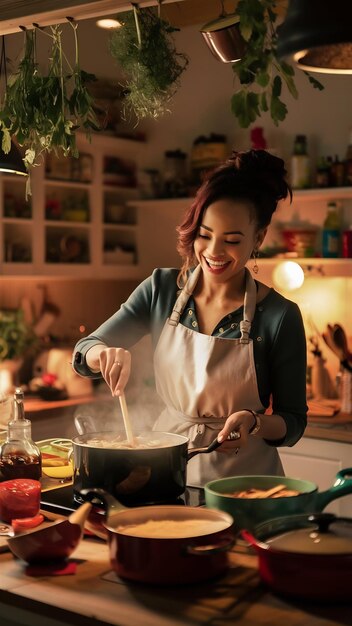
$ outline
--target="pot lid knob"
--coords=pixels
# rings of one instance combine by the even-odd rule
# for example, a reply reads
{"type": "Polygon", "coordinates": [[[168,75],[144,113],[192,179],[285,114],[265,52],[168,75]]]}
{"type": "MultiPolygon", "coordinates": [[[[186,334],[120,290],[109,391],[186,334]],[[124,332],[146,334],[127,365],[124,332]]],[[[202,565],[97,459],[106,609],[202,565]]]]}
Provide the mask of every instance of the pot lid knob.
{"type": "Polygon", "coordinates": [[[320,532],[325,533],[329,531],[329,526],[338,519],[335,514],[331,513],[316,513],[308,516],[308,521],[317,524],[320,532]]]}

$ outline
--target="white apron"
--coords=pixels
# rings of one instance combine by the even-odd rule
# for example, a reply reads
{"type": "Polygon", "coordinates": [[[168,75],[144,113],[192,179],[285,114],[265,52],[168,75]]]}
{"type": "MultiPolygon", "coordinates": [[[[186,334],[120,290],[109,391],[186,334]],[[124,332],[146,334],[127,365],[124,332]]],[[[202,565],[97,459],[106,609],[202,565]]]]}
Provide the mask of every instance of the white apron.
{"type": "MultiPolygon", "coordinates": [[[[246,407],[258,412],[265,412],[259,396],[254,362],[253,343],[249,336],[256,305],[256,286],[250,272],[246,269],[246,289],[244,303],[244,317],[240,324],[241,337],[237,339],[228,339],[206,335],[188,328],[179,323],[180,317],[193,291],[201,271],[199,264],[190,277],[177,299],[172,313],[166,322],[156,347],[154,359],[156,390],[167,406],[154,424],[154,430],[182,434],[189,438],[191,447],[207,446],[222,428],[228,416],[246,407]]],[[[202,486],[208,481],[226,476],[263,474],[268,475],[284,475],[277,448],[267,445],[261,437],[249,436],[247,445],[236,455],[216,452],[197,455],[187,463],[187,485],[202,486]]]]}

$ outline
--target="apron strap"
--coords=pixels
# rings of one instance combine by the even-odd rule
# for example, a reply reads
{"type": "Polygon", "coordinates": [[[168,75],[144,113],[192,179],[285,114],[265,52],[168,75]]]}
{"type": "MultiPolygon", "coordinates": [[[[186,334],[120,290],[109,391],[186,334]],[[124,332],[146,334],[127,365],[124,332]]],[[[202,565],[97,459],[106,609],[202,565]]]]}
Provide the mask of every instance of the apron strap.
{"type": "Polygon", "coordinates": [[[180,320],[183,311],[189,298],[192,294],[195,286],[198,280],[201,270],[201,265],[199,264],[195,269],[188,279],[176,301],[172,312],[169,318],[168,323],[173,326],[177,326],[180,320]]]}
{"type": "Polygon", "coordinates": [[[251,325],[255,312],[257,291],[255,282],[248,268],[245,268],[246,274],[246,288],[244,300],[244,306],[243,319],[240,323],[240,333],[241,331],[240,343],[244,344],[248,344],[250,340],[249,337],[251,329],[251,325]]]}
{"type": "MultiPolygon", "coordinates": [[[[244,300],[244,312],[243,319],[240,323],[240,330],[241,334],[240,343],[248,344],[250,340],[249,338],[251,327],[251,323],[254,316],[256,305],[256,284],[248,268],[245,268],[246,274],[246,288],[244,300]]],[[[167,323],[173,326],[177,326],[180,320],[180,318],[189,298],[193,292],[201,271],[201,265],[199,264],[190,276],[178,297],[176,301],[172,312],[167,323]]]]}

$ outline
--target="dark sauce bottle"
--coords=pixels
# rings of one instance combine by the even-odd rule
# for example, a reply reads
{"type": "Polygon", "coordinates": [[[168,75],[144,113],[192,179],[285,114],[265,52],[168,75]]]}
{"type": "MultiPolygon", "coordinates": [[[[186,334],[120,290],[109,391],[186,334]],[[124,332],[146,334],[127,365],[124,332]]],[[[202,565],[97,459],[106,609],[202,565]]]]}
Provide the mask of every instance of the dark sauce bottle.
{"type": "Polygon", "coordinates": [[[29,478],[37,480],[41,479],[41,452],[31,437],[31,421],[25,418],[24,406],[23,402],[24,396],[22,389],[18,388],[14,392],[13,415],[8,424],[6,439],[0,448],[0,481],[9,480],[17,478],[29,478]]]}

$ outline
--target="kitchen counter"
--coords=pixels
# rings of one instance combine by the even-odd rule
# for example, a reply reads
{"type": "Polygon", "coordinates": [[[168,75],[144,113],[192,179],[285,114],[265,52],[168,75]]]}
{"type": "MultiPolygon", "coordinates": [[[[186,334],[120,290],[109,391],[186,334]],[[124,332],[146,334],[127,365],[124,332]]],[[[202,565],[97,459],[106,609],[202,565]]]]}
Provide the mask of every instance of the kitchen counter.
{"type": "Polygon", "coordinates": [[[351,624],[352,605],[307,603],[299,600],[285,600],[269,592],[260,581],[257,569],[257,558],[249,553],[244,545],[235,546],[230,555],[231,566],[229,572],[219,579],[197,585],[174,587],[154,587],[141,584],[125,582],[111,571],[107,545],[100,540],[84,539],[70,559],[78,563],[75,575],[30,577],[26,575],[23,563],[17,560],[9,553],[0,554],[0,623],[21,626],[32,624],[39,626],[108,626],[193,626],[197,625],[226,626],[233,624],[237,626],[313,626],[346,626],[351,624]]]}
{"type": "Polygon", "coordinates": [[[316,439],[321,439],[345,443],[352,443],[352,415],[339,413],[333,417],[328,418],[316,416],[312,417],[308,416],[308,424],[304,436],[316,439]]]}
{"type": "Polygon", "coordinates": [[[76,410],[80,405],[84,405],[96,402],[99,398],[93,395],[76,396],[65,400],[51,401],[47,401],[37,397],[29,397],[25,399],[24,405],[26,417],[32,422],[32,437],[37,441],[54,437],[64,437],[71,438],[77,434],[74,424],[74,415],[76,410]]]}

